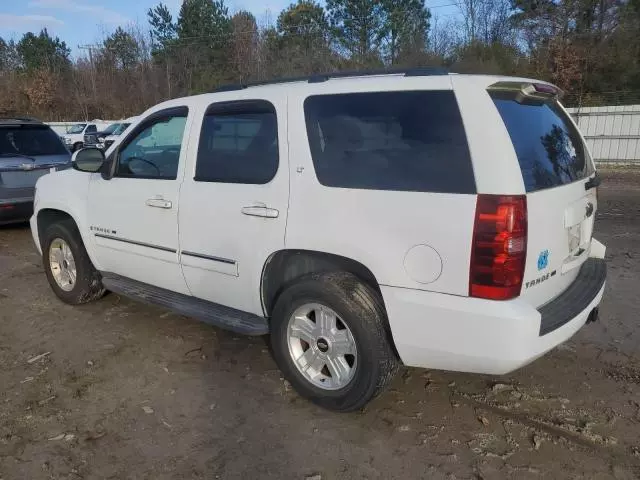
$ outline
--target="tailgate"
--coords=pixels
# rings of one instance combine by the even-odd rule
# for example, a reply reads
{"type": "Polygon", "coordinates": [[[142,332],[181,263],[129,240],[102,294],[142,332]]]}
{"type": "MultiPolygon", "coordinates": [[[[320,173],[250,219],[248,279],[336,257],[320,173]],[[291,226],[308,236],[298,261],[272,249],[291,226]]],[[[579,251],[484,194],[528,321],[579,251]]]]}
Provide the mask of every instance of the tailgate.
{"type": "Polygon", "coordinates": [[[585,180],[564,186],[527,194],[528,224],[528,239],[526,264],[521,296],[528,299],[535,306],[542,305],[562,293],[571,284],[578,274],[580,267],[587,259],[589,255],[597,202],[595,189],[585,190],[585,180]]]}
{"type": "Polygon", "coordinates": [[[533,91],[533,95],[529,96],[526,89],[503,88],[499,85],[490,89],[491,96],[510,136],[521,171],[527,199],[528,233],[526,264],[522,286],[521,296],[537,307],[546,304],[567,289],[576,278],[582,265],[589,258],[597,200],[596,189],[597,177],[584,141],[573,121],[559,103],[556,96],[533,91]]]}

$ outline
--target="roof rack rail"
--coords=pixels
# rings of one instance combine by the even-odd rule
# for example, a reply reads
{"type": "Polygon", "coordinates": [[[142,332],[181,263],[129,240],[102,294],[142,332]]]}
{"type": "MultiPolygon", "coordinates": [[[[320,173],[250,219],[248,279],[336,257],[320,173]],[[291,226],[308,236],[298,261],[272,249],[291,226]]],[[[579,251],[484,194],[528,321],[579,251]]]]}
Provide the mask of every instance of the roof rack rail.
{"type": "Polygon", "coordinates": [[[312,75],[308,78],[309,83],[318,83],[326,81],[333,78],[344,78],[366,76],[389,75],[404,75],[405,77],[422,76],[448,75],[449,71],[446,69],[439,67],[417,67],[415,68],[409,68],[381,69],[362,71],[351,71],[337,72],[325,74],[312,75]]]}
{"type": "Polygon", "coordinates": [[[349,71],[317,74],[295,77],[287,77],[278,79],[240,84],[223,85],[214,90],[215,93],[242,90],[250,87],[298,82],[321,83],[334,78],[342,78],[383,75],[403,75],[406,77],[425,76],[448,75],[450,71],[441,67],[416,67],[405,69],[383,69],[359,71],[349,71]]]}
{"type": "Polygon", "coordinates": [[[241,90],[247,88],[247,85],[241,84],[226,84],[218,87],[214,90],[215,93],[241,90]]]}

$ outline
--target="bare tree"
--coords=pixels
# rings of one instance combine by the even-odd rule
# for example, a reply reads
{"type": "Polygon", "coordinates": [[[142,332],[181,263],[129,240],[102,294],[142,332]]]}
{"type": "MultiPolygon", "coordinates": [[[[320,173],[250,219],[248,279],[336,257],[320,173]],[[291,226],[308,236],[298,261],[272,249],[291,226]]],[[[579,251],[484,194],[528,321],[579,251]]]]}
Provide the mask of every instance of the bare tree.
{"type": "Polygon", "coordinates": [[[510,0],[458,0],[457,4],[461,17],[464,34],[463,41],[467,43],[473,43],[477,41],[487,44],[497,42],[506,43],[514,40],[513,29],[509,21],[512,11],[510,0]]]}
{"type": "Polygon", "coordinates": [[[430,33],[428,39],[428,48],[429,52],[432,56],[444,59],[452,57],[457,41],[456,34],[457,26],[456,22],[446,17],[442,17],[435,15],[431,21],[430,33]]]}

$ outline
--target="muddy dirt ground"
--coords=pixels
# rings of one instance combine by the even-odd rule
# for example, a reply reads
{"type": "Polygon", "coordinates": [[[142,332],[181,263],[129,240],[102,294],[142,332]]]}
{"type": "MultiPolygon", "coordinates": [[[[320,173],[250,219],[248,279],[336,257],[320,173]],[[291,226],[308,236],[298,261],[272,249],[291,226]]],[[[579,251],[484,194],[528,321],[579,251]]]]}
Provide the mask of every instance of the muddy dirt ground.
{"type": "Polygon", "coordinates": [[[50,291],[26,226],[0,228],[0,479],[245,479],[262,478],[285,479],[437,479],[548,478],[633,479],[640,475],[640,170],[603,171],[604,182],[600,192],[601,206],[596,227],[597,237],[606,244],[609,269],[607,289],[599,323],[586,326],[571,341],[532,364],[504,378],[405,368],[389,390],[358,414],[335,414],[322,410],[299,398],[282,379],[262,340],[239,337],[157,308],[147,307],[113,294],[81,308],[64,305],[50,291]]]}

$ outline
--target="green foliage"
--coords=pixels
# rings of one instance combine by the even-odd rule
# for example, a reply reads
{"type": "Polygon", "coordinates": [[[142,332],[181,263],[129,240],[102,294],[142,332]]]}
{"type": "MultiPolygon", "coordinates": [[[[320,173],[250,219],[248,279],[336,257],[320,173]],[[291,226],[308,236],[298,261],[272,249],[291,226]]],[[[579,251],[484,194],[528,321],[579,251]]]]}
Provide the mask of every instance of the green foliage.
{"type": "Polygon", "coordinates": [[[178,17],[175,22],[168,8],[162,3],[147,12],[149,23],[153,57],[155,62],[165,73],[167,87],[172,92],[177,90],[183,93],[198,93],[211,90],[217,85],[228,81],[238,73],[239,63],[232,53],[232,46],[237,44],[234,31],[239,32],[234,27],[224,0],[183,0],[178,17]]]}
{"type": "Polygon", "coordinates": [[[56,37],[51,37],[46,29],[42,29],[38,36],[31,32],[24,34],[21,40],[16,44],[16,51],[19,57],[22,67],[27,71],[31,71],[42,68],[46,68],[56,72],[59,72],[70,67],[70,61],[69,59],[70,51],[65,42],[56,37]]]}
{"type": "Polygon", "coordinates": [[[427,46],[427,39],[431,14],[425,6],[424,0],[383,0],[384,14],[385,19],[382,33],[385,40],[385,50],[388,63],[392,64],[401,63],[405,59],[425,51],[427,46]]]}
{"type": "Polygon", "coordinates": [[[277,20],[277,30],[279,34],[293,42],[307,42],[311,39],[319,37],[326,37],[329,32],[329,24],[324,9],[317,3],[311,0],[298,0],[298,2],[289,6],[289,7],[281,12],[277,20]]]}
{"type": "Polygon", "coordinates": [[[317,73],[330,70],[334,54],[331,49],[331,32],[328,19],[323,8],[312,0],[299,0],[280,13],[276,23],[277,30],[274,35],[267,36],[270,53],[270,57],[281,63],[287,63],[282,70],[284,75],[300,75],[306,73],[317,73]]]}
{"type": "Polygon", "coordinates": [[[130,69],[137,65],[140,55],[138,43],[134,37],[119,26],[115,32],[108,37],[104,42],[105,57],[111,59],[117,68],[130,69]]]}
{"type": "Polygon", "coordinates": [[[327,0],[326,5],[330,23],[335,32],[337,44],[344,49],[346,54],[357,64],[370,66],[381,63],[380,58],[380,48],[385,27],[384,9],[381,0],[327,0]]]}
{"type": "Polygon", "coordinates": [[[224,4],[224,0],[184,0],[181,7],[177,24],[177,33],[180,40],[194,39],[200,40],[211,45],[219,46],[224,44],[231,30],[230,20],[227,7],[224,4]]]}
{"type": "Polygon", "coordinates": [[[240,32],[243,34],[253,34],[258,32],[258,28],[257,23],[255,17],[252,13],[245,10],[242,10],[235,13],[231,19],[231,21],[235,33],[238,28],[238,33],[240,32]]]}
{"type": "Polygon", "coordinates": [[[171,14],[167,6],[161,3],[155,7],[148,10],[147,15],[150,26],[151,27],[150,32],[153,50],[156,51],[166,47],[175,39],[177,34],[176,27],[171,14]]]}
{"type": "Polygon", "coordinates": [[[229,48],[232,30],[231,20],[223,0],[184,0],[181,7],[177,23],[177,42],[181,57],[188,70],[188,81],[187,88],[189,93],[197,93],[211,90],[218,84],[228,82],[232,74],[230,63],[229,48]]]}

